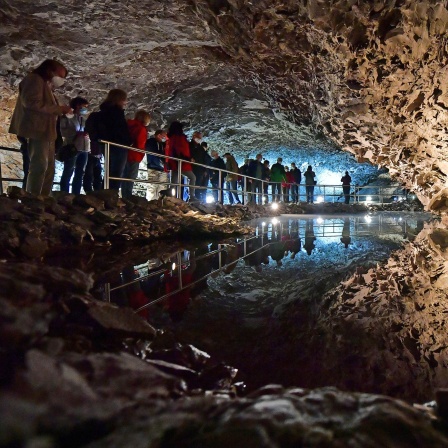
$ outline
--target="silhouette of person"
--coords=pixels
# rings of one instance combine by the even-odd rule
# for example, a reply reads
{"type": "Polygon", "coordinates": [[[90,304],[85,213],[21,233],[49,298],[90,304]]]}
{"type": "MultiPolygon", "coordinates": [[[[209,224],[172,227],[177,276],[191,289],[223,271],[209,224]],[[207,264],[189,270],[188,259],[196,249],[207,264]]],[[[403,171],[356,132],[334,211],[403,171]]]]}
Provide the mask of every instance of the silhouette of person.
{"type": "Polygon", "coordinates": [[[348,172],[349,171],[346,171],[344,176],[341,179],[341,180],[343,187],[343,192],[345,199],[345,204],[349,204],[350,200],[350,190],[351,178],[348,172]]]}
{"type": "Polygon", "coordinates": [[[313,220],[312,219],[308,219],[306,223],[305,238],[305,242],[304,246],[303,246],[309,256],[310,256],[312,252],[315,247],[314,243],[316,240],[316,238],[314,234],[313,220]]]}
{"type": "MultiPolygon", "coordinates": [[[[196,262],[194,256],[190,258],[190,253],[182,252],[182,257],[180,266],[177,266],[175,271],[168,272],[166,276],[165,290],[166,294],[171,294],[166,300],[164,304],[164,308],[171,318],[172,322],[177,323],[181,321],[191,301],[191,286],[187,286],[193,282],[193,274],[196,268],[196,262]],[[179,281],[179,269],[181,274],[182,288],[183,289],[179,290],[181,285],[179,281]]],[[[178,261],[177,257],[173,257],[172,259],[173,263],[178,261]]]]}
{"type": "Polygon", "coordinates": [[[342,232],[342,236],[340,240],[344,245],[346,249],[347,248],[351,242],[350,229],[350,220],[347,216],[345,219],[344,217],[344,223],[342,232]]]}

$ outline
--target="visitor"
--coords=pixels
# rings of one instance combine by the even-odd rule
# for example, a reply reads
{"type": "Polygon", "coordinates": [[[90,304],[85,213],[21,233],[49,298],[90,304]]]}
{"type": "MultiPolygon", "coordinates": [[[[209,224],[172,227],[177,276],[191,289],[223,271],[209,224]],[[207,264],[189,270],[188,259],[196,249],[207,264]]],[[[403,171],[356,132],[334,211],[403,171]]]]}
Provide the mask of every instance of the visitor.
{"type": "Polygon", "coordinates": [[[292,199],[293,203],[299,203],[300,201],[300,189],[301,177],[301,173],[300,169],[297,168],[295,162],[291,163],[291,167],[290,172],[293,174],[294,182],[291,187],[291,191],[292,199]]]}
{"type": "Polygon", "coordinates": [[[28,144],[29,162],[29,169],[26,186],[26,191],[32,194],[48,196],[52,191],[55,169],[55,143],[57,136],[56,125],[58,116],[71,113],[72,108],[67,105],[59,105],[52,90],[62,86],[68,73],[66,67],[56,60],[47,59],[20,82],[18,99],[12,117],[9,132],[26,139],[28,144]]]}
{"type": "Polygon", "coordinates": [[[264,177],[264,167],[262,163],[262,154],[257,154],[256,159],[250,161],[248,169],[248,175],[254,179],[248,179],[250,186],[251,195],[250,196],[249,202],[256,204],[257,202],[262,205],[262,198],[263,192],[262,185],[262,181],[264,177]],[[256,200],[258,196],[258,201],[256,200]]]}
{"type": "MultiPolygon", "coordinates": [[[[135,114],[134,118],[127,121],[130,135],[132,139],[132,147],[139,149],[144,150],[147,142],[147,127],[150,122],[150,114],[144,110],[138,110],[135,114]]],[[[145,155],[144,153],[132,150],[128,150],[127,160],[123,178],[132,179],[138,179],[139,166],[145,155]]],[[[128,181],[123,181],[122,186],[122,198],[129,199],[132,195],[134,182],[128,181]]]]}
{"type": "Polygon", "coordinates": [[[171,184],[178,184],[175,191],[178,191],[178,189],[182,183],[181,178],[179,178],[179,164],[181,163],[181,175],[185,177],[189,180],[189,187],[190,201],[194,201],[195,195],[195,189],[194,189],[196,178],[192,170],[191,159],[190,147],[186,136],[183,130],[183,125],[178,121],[173,121],[170,126],[167,134],[168,138],[165,147],[165,155],[181,159],[182,163],[175,160],[171,159],[167,159],[167,163],[171,172],[171,184]]]}
{"type": "Polygon", "coordinates": [[[81,97],[75,97],[70,102],[70,106],[73,111],[73,117],[62,116],[59,121],[59,126],[65,145],[69,144],[73,144],[77,151],[76,154],[63,162],[64,166],[60,182],[60,191],[69,192],[70,181],[73,175],[72,190],[72,194],[80,194],[84,175],[88,159],[88,155],[90,151],[90,140],[88,135],[85,131],[86,116],[88,112],[88,101],[81,97]]]}
{"type": "Polygon", "coordinates": [[[304,174],[306,187],[306,191],[307,203],[314,203],[314,187],[317,183],[315,179],[316,175],[314,171],[313,172],[312,167],[310,164],[304,174]]]}
{"type": "Polygon", "coordinates": [[[269,186],[271,171],[269,165],[270,167],[270,163],[269,161],[265,159],[263,163],[264,167],[264,168],[263,191],[265,200],[264,198],[265,203],[269,203],[269,194],[268,190],[269,186]]]}
{"type": "MultiPolygon", "coordinates": [[[[167,189],[168,179],[168,174],[165,169],[163,159],[155,155],[147,154],[147,178],[149,182],[147,188],[147,200],[157,200],[161,191],[167,189]]],[[[165,153],[166,132],[160,129],[155,131],[154,135],[147,139],[146,150],[150,151],[157,154],[164,155],[165,153]]]]}
{"type": "Polygon", "coordinates": [[[97,191],[103,188],[102,166],[101,162],[103,157],[103,144],[99,141],[107,136],[105,126],[102,120],[102,113],[99,111],[94,111],[89,114],[85,124],[85,132],[88,134],[90,142],[90,153],[88,154],[88,158],[83,180],[83,187],[85,192],[97,191]]]}
{"type": "Polygon", "coordinates": [[[349,171],[346,171],[344,176],[341,179],[341,180],[343,187],[343,192],[345,199],[345,204],[349,204],[350,202],[350,192],[351,178],[348,172],[349,171]]]}
{"type": "Polygon", "coordinates": [[[242,198],[242,202],[243,204],[247,204],[249,196],[248,196],[247,192],[250,185],[246,176],[248,176],[250,159],[245,158],[243,166],[239,167],[239,172],[241,176],[240,179],[241,187],[243,191],[242,198]]]}
{"type": "Polygon", "coordinates": [[[209,165],[213,168],[210,172],[210,180],[212,188],[214,198],[216,202],[223,202],[223,191],[226,174],[225,172],[221,172],[216,169],[225,170],[226,166],[222,158],[221,158],[216,150],[211,150],[211,157],[212,159],[209,165]],[[221,185],[219,179],[221,176],[221,185]],[[221,189],[219,193],[218,191],[219,187],[221,189]]]}
{"type": "Polygon", "coordinates": [[[278,158],[276,163],[272,165],[271,170],[272,194],[273,192],[273,202],[277,202],[281,201],[282,197],[281,198],[282,192],[282,183],[286,183],[286,174],[285,169],[282,163],[283,162],[282,158],[278,158]]]}
{"type": "Polygon", "coordinates": [[[285,166],[286,181],[283,193],[284,195],[284,201],[289,204],[291,197],[290,199],[290,194],[292,186],[293,186],[295,181],[294,177],[294,173],[292,173],[289,169],[289,167],[285,166]]]}
{"type": "Polygon", "coordinates": [[[239,168],[234,156],[229,153],[225,153],[223,157],[225,158],[226,162],[225,161],[226,170],[232,173],[226,173],[226,183],[228,192],[229,204],[235,204],[233,203],[241,204],[241,201],[239,199],[237,191],[238,177],[239,168]]]}
{"type": "Polygon", "coordinates": [[[29,167],[29,162],[28,143],[27,139],[23,137],[19,136],[17,136],[18,141],[21,143],[20,150],[20,151],[22,155],[22,164],[23,174],[22,189],[26,191],[26,184],[28,175],[29,167]]]}
{"type": "MultiPolygon", "coordinates": [[[[120,89],[111,89],[105,100],[100,106],[101,116],[101,122],[103,123],[105,132],[104,139],[111,142],[126,146],[131,146],[132,140],[126,120],[124,110],[127,103],[127,93],[120,89]]],[[[128,149],[117,146],[110,145],[109,176],[117,178],[123,178],[126,166],[128,153],[128,149]]],[[[121,180],[110,179],[109,186],[110,189],[119,190],[122,184],[121,180]]]]}
{"type": "MultiPolygon", "coordinates": [[[[208,165],[210,161],[210,157],[202,145],[202,134],[197,131],[192,134],[192,139],[190,142],[190,150],[192,161],[204,165],[208,165]]],[[[196,186],[205,187],[205,188],[196,188],[195,192],[195,196],[197,200],[205,202],[206,196],[206,187],[208,186],[208,169],[204,166],[199,166],[192,164],[192,170],[196,177],[196,186]]]]}

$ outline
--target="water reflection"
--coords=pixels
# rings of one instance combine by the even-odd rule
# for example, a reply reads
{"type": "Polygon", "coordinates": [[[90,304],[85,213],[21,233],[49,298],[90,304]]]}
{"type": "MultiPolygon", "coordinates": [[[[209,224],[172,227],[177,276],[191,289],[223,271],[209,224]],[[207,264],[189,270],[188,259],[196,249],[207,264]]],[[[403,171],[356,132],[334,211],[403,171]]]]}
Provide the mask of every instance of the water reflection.
{"type": "MultiPolygon", "coordinates": [[[[172,322],[180,322],[191,302],[209,288],[209,278],[225,277],[232,274],[249,280],[248,267],[257,274],[267,274],[259,288],[269,289],[288,275],[296,277],[299,273],[302,279],[320,276],[322,270],[350,271],[359,259],[371,258],[373,264],[384,259],[407,238],[415,236],[423,226],[425,216],[374,215],[356,216],[337,217],[285,217],[254,221],[255,236],[247,238],[238,238],[222,243],[205,243],[192,249],[152,258],[143,264],[125,266],[116,282],[106,285],[104,298],[122,306],[130,306],[146,319],[151,319],[151,307],[158,305],[172,322]],[[284,274],[275,273],[279,268],[284,274]]],[[[272,309],[282,301],[272,299],[268,306],[272,309]]]]}
{"type": "Polygon", "coordinates": [[[387,393],[391,391],[365,385],[364,369],[356,367],[360,359],[352,353],[353,334],[340,334],[334,336],[348,341],[349,353],[338,353],[331,335],[326,340],[316,329],[315,324],[322,312],[322,299],[325,294],[358,270],[364,270],[388,259],[392,251],[399,248],[418,234],[430,216],[423,214],[381,214],[333,217],[293,216],[253,221],[254,235],[249,238],[238,238],[217,242],[204,242],[188,249],[155,256],[143,263],[130,264],[104,288],[104,299],[132,308],[156,327],[172,331],[176,341],[192,344],[239,369],[241,379],[254,388],[272,382],[292,386],[315,387],[332,385],[353,390],[387,393]],[[324,354],[332,353],[332,363],[324,354]]]}

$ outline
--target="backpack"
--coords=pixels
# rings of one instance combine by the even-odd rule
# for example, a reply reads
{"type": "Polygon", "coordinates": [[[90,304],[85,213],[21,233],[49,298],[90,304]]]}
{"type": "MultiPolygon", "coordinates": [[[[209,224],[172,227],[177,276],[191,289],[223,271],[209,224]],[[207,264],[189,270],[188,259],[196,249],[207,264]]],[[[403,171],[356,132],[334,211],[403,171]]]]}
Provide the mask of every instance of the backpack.
{"type": "Polygon", "coordinates": [[[103,114],[99,111],[95,112],[92,112],[87,119],[85,125],[85,131],[89,136],[91,144],[91,154],[97,156],[102,154],[102,144],[99,143],[99,140],[103,139],[107,139],[107,129],[103,119],[103,114]]]}

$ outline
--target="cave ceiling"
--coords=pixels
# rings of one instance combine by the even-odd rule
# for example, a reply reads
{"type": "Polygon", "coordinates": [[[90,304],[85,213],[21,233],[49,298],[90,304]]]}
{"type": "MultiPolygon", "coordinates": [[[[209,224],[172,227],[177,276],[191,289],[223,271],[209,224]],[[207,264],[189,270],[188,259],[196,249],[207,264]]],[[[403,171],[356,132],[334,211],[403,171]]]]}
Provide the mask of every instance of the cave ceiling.
{"type": "Polygon", "coordinates": [[[129,111],[143,106],[152,112],[154,126],[164,126],[175,118],[187,122],[189,130],[202,129],[207,139],[219,148],[248,153],[252,150],[281,146],[286,148],[313,147],[339,147],[355,155],[358,160],[389,168],[391,173],[416,192],[426,205],[437,194],[445,194],[448,159],[446,128],[448,116],[447,58],[448,52],[446,1],[381,0],[371,1],[349,0],[256,0],[154,0],[100,1],[2,0],[0,4],[1,31],[0,36],[0,87],[4,101],[1,127],[5,129],[17,86],[24,73],[47,57],[57,57],[69,67],[70,78],[63,93],[68,97],[79,94],[87,96],[95,107],[110,89],[117,86],[129,91],[130,98],[129,111]]]}

